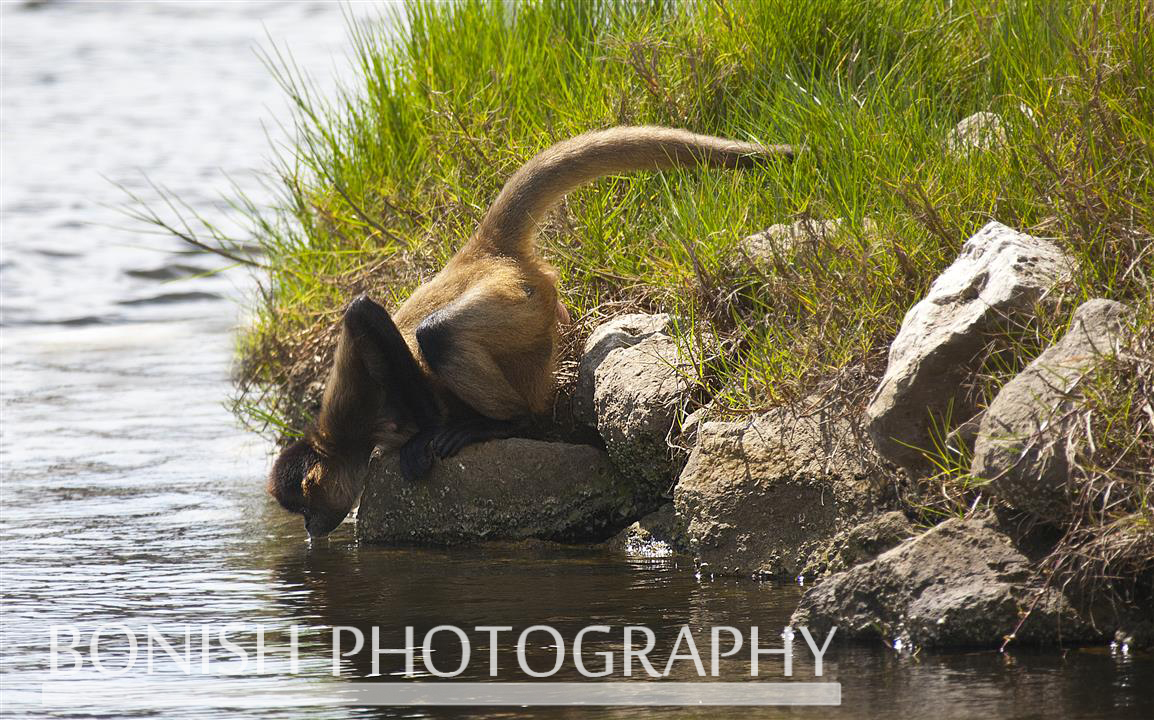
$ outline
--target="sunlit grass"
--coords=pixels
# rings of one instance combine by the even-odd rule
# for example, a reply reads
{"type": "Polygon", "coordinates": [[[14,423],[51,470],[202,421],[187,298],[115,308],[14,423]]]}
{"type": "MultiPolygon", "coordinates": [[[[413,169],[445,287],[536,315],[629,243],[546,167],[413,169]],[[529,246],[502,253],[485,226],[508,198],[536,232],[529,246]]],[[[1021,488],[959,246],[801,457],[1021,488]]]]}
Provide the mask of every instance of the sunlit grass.
{"type": "Polygon", "coordinates": [[[357,64],[356,82],[334,101],[321,101],[285,53],[270,52],[270,66],[296,104],[291,146],[281,148],[276,174],[280,208],[270,211],[247,207],[262,254],[264,290],[241,342],[239,413],[256,426],[299,431],[317,401],[337,313],[351,296],[364,290],[394,307],[440,266],[468,236],[507,176],[538,150],[586,130],[620,124],[662,124],[746,140],[795,143],[807,149],[796,161],[738,173],[696,170],[609,178],[572,195],[542,235],[543,252],[561,271],[563,297],[577,322],[566,347],[569,361],[592,322],[631,309],[671,311],[719,409],[734,413],[763,408],[821,389],[840,388],[853,404],[865,399],[904,314],[972,233],[991,219],[1056,240],[1080,263],[1076,286],[1002,372],[1028,362],[1028,349],[1060,333],[1073,307],[1084,298],[1149,299],[1152,274],[1154,110],[1150,4],[1136,1],[1089,6],[1081,2],[723,1],[707,3],[559,2],[415,2],[394,17],[352,25],[351,52],[357,64]],[[738,250],[742,236],[803,217],[844,219],[841,230],[821,242],[807,243],[773,267],[756,266],[738,250]],[[1005,123],[1006,142],[989,152],[951,153],[945,139],[956,122],[976,111],[996,111],[1005,123]]]}
{"type": "MultiPolygon", "coordinates": [[[[362,291],[394,307],[441,266],[468,237],[507,176],[536,152],[582,131],[622,124],[660,124],[740,139],[802,146],[798,160],[741,172],[693,170],[608,178],[571,195],[543,232],[541,249],[561,272],[563,298],[576,322],[564,340],[559,384],[570,384],[581,343],[592,326],[613,315],[641,309],[673,314],[681,346],[718,414],[740,414],[820,394],[825,405],[858,414],[873,391],[902,318],[973,232],[992,219],[1059,243],[1075,260],[1075,278],[1037,316],[991,339],[986,361],[971,383],[980,405],[1065,329],[1075,306],[1097,296],[1128,302],[1136,311],[1130,348],[1088,380],[1077,432],[1084,433],[1074,471],[1081,488],[1066,532],[1040,565],[1045,580],[1126,595],[1154,569],[1154,389],[1151,385],[1154,306],[1154,6],[1141,0],[1104,3],[875,0],[723,0],[695,3],[613,1],[444,3],[420,0],[388,17],[350,24],[355,82],[333,100],[321,100],[286,52],[272,47],[267,62],[297,109],[269,180],[278,202],[270,211],[238,193],[232,204],[251,223],[252,239],[233,240],[169,196],[158,208],[140,204],[136,216],[201,246],[215,246],[235,262],[255,261],[262,287],[240,341],[236,414],[251,426],[286,438],[301,431],[319,400],[341,308],[362,291]],[[770,225],[804,219],[841,219],[839,228],[757,263],[742,250],[741,239],[770,225]],[[946,139],[958,121],[980,110],[998,114],[1005,136],[990,150],[952,151],[946,139]]],[[[969,449],[942,426],[930,455],[938,474],[893,486],[906,513],[928,525],[987,503],[983,482],[969,475],[969,449]]]]}

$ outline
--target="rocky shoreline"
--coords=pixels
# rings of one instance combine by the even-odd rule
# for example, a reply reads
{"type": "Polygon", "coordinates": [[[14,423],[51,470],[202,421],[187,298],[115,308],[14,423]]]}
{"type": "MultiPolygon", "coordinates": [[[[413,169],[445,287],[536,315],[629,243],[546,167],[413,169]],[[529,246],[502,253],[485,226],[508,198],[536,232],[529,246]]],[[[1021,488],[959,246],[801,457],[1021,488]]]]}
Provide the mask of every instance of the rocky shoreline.
{"type": "MultiPolygon", "coordinates": [[[[571,409],[575,420],[596,431],[597,445],[511,438],[471,447],[437,466],[427,483],[410,487],[386,458],[376,462],[358,517],[357,534],[363,542],[447,544],[495,539],[535,538],[573,542],[656,543],[691,555],[707,574],[803,580],[808,587],[793,622],[812,627],[836,626],[850,638],[880,638],[895,647],[1003,646],[1010,641],[1031,644],[1100,642],[1112,639],[1138,646],[1152,643],[1154,610],[1134,604],[1105,608],[1084,592],[1051,583],[1038,562],[1067,524],[1079,489],[1070,430],[1086,377],[1102,360],[1125,350],[1128,307],[1106,299],[1089,299],[1077,309],[1067,332],[979,407],[966,385],[987,357],[1038,314],[1052,311],[1068,284],[1076,263],[1051,242],[991,221],[964,244],[959,255],[906,315],[870,401],[860,408],[820,395],[736,421],[713,420],[706,392],[679,351],[668,315],[628,315],[615,318],[590,334],[581,360],[571,409]],[[931,526],[891,491],[894,482],[916,483],[932,476],[934,454],[946,452],[964,460],[987,502],[931,526]]],[[[745,258],[778,257],[804,246],[805,237],[837,230],[837,221],[773,227],[746,240],[745,258]]],[[[974,137],[958,137],[957,146],[984,147],[992,125],[987,117],[974,137]]]]}

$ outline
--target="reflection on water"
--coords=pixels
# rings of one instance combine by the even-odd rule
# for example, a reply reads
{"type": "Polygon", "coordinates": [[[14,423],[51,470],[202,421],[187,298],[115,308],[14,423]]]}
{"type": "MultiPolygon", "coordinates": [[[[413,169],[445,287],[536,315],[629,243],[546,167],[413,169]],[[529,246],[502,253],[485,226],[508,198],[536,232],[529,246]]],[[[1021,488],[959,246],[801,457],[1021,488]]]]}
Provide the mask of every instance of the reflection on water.
{"type": "MultiPolygon", "coordinates": [[[[40,716],[38,686],[47,675],[48,626],[55,624],[183,627],[186,623],[381,627],[387,647],[403,645],[403,627],[551,624],[569,639],[586,624],[645,625],[657,630],[667,648],[678,627],[759,626],[767,636],[784,626],[800,591],[748,581],[697,579],[685,559],[629,559],[601,549],[523,543],[441,551],[359,547],[346,526],[329,541],[308,545],[298,519],[283,514],[262,493],[266,446],[237,429],[225,408],[236,303],[249,281],[235,272],[204,276],[221,263],[162,239],[127,232],[114,209],[123,197],[106,178],[146,192],[142,170],[210,217],[220,218],[221,167],[249,191],[267,148],[260,121],[283,116],[284,104],[252,50],[265,33],[290,47],[301,66],[327,78],[344,44],[340,7],[319,2],[115,4],[55,3],[32,9],[3,5],[3,184],[0,270],[3,406],[0,580],[3,594],[3,703],[6,714],[40,716]]],[[[837,709],[766,710],[759,714],[837,717],[1108,716],[1152,717],[1151,660],[1100,650],[1039,654],[959,653],[909,657],[878,647],[850,647],[836,643],[827,655],[826,678],[842,682],[844,705],[837,709]]],[[[271,717],[529,715],[519,709],[390,711],[323,709],[250,711],[165,710],[164,717],[271,717]]],[[[269,681],[288,693],[306,683],[328,682],[329,634],[306,634],[302,676],[277,675],[269,681]]],[[[653,710],[549,710],[553,716],[650,716],[653,710]]],[[[361,679],[370,673],[370,658],[364,652],[346,660],[345,672],[361,679]]],[[[747,660],[723,665],[723,680],[746,680],[747,660]]],[[[551,648],[530,646],[530,664],[549,666],[551,648]]],[[[122,717],[133,713],[89,707],[80,714],[122,717]]],[[[436,661],[450,663],[454,650],[447,636],[436,661]]],[[[502,636],[501,657],[513,657],[513,634],[502,636]]],[[[170,673],[163,677],[176,685],[206,682],[170,673]]],[[[473,663],[470,679],[487,680],[484,664],[473,663]]],[[[798,658],[794,678],[807,679],[811,670],[798,658]]],[[[371,7],[352,5],[353,15],[371,15],[371,7]]]]}

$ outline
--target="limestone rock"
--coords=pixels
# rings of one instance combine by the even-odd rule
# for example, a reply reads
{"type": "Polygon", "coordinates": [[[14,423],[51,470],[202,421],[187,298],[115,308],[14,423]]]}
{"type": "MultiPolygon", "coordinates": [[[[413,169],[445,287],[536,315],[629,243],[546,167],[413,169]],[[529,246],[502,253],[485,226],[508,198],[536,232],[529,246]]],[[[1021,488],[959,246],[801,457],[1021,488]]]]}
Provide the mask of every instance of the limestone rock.
{"type": "Polygon", "coordinates": [[[622,479],[602,450],[589,446],[514,438],[490,441],[465,448],[458,455],[436,463],[429,477],[415,484],[402,479],[395,454],[379,459],[373,466],[362,497],[356,525],[357,536],[362,541],[389,544],[430,544],[443,545],[484,540],[512,540],[530,538],[571,541],[598,541],[613,535],[654,503],[632,483],[622,479]]]}
{"type": "Polygon", "coordinates": [[[947,148],[956,155],[963,155],[969,152],[991,150],[1006,145],[1006,133],[1001,117],[995,113],[983,111],[975,113],[958,122],[947,137],[947,148]]]}
{"type": "Polygon", "coordinates": [[[708,571],[716,574],[794,577],[804,565],[810,553],[839,531],[874,509],[876,492],[864,457],[848,439],[855,434],[844,413],[796,418],[784,408],[740,422],[706,422],[699,432],[698,441],[673,493],[677,513],[686,523],[691,548],[708,571]]]}
{"type": "Polygon", "coordinates": [[[792,223],[774,224],[762,231],[746,237],[740,242],[740,249],[756,262],[772,262],[774,258],[788,258],[796,248],[807,243],[819,241],[837,232],[840,228],[842,223],[840,219],[821,220],[805,218],[792,223]]]}
{"type": "Polygon", "coordinates": [[[1015,637],[1017,642],[1035,644],[1059,641],[1076,642],[1098,639],[1100,634],[1088,625],[1057,590],[1030,587],[1031,571],[1027,560],[989,518],[953,518],[884,553],[873,560],[830,577],[805,594],[790,623],[825,632],[832,626],[851,638],[881,638],[896,646],[974,646],[997,647],[1016,629],[1026,609],[1034,608],[1015,637]]]}
{"type": "Polygon", "coordinates": [[[686,368],[673,338],[668,334],[670,319],[668,315],[633,314],[619,317],[597,328],[588,339],[581,361],[573,403],[576,416],[598,430],[615,465],[624,473],[641,478],[655,487],[667,488],[670,480],[670,452],[666,441],[676,420],[680,402],[692,388],[685,378],[686,368]]]}
{"type": "Polygon", "coordinates": [[[632,557],[666,557],[687,550],[686,528],[676,515],[671,501],[623,530],[607,542],[608,547],[620,550],[632,557]]]}
{"type": "MultiPolygon", "coordinates": [[[[739,245],[740,252],[756,264],[771,267],[780,263],[788,264],[791,258],[802,248],[820,246],[841,233],[845,223],[839,218],[821,220],[812,218],[804,218],[792,223],[774,224],[762,231],[743,238],[739,245]]],[[[867,233],[874,233],[875,225],[871,219],[865,218],[862,223],[863,230],[867,233]]]]}
{"type": "Polygon", "coordinates": [[[839,533],[831,539],[826,553],[811,560],[811,565],[802,574],[808,576],[840,572],[873,559],[884,552],[917,534],[913,525],[903,513],[896,511],[889,511],[868,519],[861,523],[839,533]]]}
{"type": "Polygon", "coordinates": [[[1044,520],[1059,523],[1066,519],[1071,508],[1070,493],[1076,489],[1071,486],[1070,465],[1075,448],[1067,441],[1075,415],[1072,411],[1078,399],[1077,383],[1103,356],[1118,352],[1128,309],[1124,304],[1102,299],[1087,301],[1076,310],[1069,331],[1001,389],[983,416],[976,441],[971,471],[975,476],[990,480],[990,491],[1017,509],[1024,510],[1044,520]]]}
{"type": "Polygon", "coordinates": [[[1059,248],[1047,241],[1024,234],[992,221],[965,243],[957,260],[934,281],[926,297],[910,308],[890,349],[887,368],[867,410],[868,430],[880,455],[916,473],[926,467],[922,451],[934,447],[933,429],[947,430],[970,419],[976,412],[963,393],[964,381],[976,371],[981,351],[994,332],[1030,312],[1038,301],[1069,276],[1071,261],[1059,248]]]}

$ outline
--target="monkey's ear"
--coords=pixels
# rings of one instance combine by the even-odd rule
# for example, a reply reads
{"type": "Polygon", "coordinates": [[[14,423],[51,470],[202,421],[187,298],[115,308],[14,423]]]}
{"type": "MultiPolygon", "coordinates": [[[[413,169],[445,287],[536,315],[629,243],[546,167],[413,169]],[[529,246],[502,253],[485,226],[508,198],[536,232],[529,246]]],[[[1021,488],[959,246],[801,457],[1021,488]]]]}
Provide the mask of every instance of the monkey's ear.
{"type": "Polygon", "coordinates": [[[303,491],[303,480],[313,467],[321,461],[321,456],[307,440],[302,439],[296,441],[284,449],[279,455],[273,465],[268,480],[268,490],[286,510],[296,513],[303,513],[307,506],[303,491]]]}

